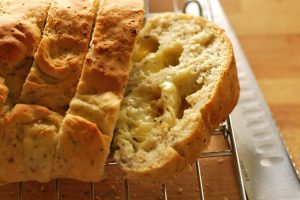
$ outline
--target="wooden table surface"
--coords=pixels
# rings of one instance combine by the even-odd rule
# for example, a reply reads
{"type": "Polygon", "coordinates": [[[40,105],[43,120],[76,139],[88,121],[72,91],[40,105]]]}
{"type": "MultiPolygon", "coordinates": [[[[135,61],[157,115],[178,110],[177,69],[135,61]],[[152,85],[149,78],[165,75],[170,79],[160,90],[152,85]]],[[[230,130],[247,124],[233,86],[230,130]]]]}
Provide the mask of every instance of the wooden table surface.
{"type": "Polygon", "coordinates": [[[258,0],[221,0],[222,5],[249,61],[261,89],[283,137],[287,143],[289,149],[299,169],[300,169],[300,94],[299,90],[300,86],[300,1],[296,0],[268,0],[264,1],[258,0]]]}

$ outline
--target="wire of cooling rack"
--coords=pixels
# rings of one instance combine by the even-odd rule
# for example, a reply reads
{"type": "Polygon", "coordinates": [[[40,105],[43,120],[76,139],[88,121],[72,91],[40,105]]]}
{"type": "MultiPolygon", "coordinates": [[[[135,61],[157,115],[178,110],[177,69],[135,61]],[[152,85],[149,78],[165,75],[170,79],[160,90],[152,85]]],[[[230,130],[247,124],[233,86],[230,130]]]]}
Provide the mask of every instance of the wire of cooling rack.
{"type": "MultiPolygon", "coordinates": [[[[232,129],[230,117],[228,117],[227,121],[214,130],[213,135],[223,135],[228,142],[230,146],[230,150],[217,151],[203,152],[195,163],[196,170],[197,176],[198,189],[201,200],[205,200],[205,194],[203,188],[203,181],[201,173],[200,160],[202,158],[207,158],[229,156],[233,156],[236,166],[236,171],[238,178],[240,194],[240,198],[243,200],[247,199],[240,166],[238,152],[237,153],[235,138],[233,129],[232,129]]],[[[199,14],[203,16],[212,21],[214,19],[209,1],[207,0],[187,0],[183,8],[182,12],[186,13],[188,8],[191,4],[195,4],[199,14]]],[[[55,200],[60,200],[61,194],[60,184],[60,180],[56,178],[55,185],[55,200]]],[[[125,178],[124,185],[124,196],[126,200],[130,200],[130,186],[129,182],[125,178]]],[[[89,200],[95,200],[95,188],[94,183],[89,183],[89,200]]],[[[24,183],[20,182],[18,186],[18,194],[17,196],[18,200],[23,200],[23,191],[24,183]]],[[[168,192],[167,185],[163,184],[161,187],[164,200],[168,200],[168,192]]],[[[150,4],[149,0],[144,0],[145,4],[146,16],[150,13],[150,4]]],[[[180,11],[177,0],[172,0],[173,4],[173,8],[176,13],[180,11]]],[[[117,165],[117,162],[109,162],[105,167],[109,167],[117,165]]]]}
{"type": "MultiPolygon", "coordinates": [[[[215,151],[203,152],[195,162],[196,175],[199,194],[200,200],[205,200],[205,193],[203,187],[205,183],[202,178],[201,169],[200,163],[202,158],[208,158],[219,157],[230,156],[234,158],[236,166],[236,173],[238,176],[239,185],[240,193],[240,198],[243,200],[247,199],[244,188],[243,181],[241,174],[241,169],[240,167],[238,154],[236,150],[235,139],[233,129],[232,131],[230,116],[226,122],[221,125],[215,129],[212,135],[215,136],[223,135],[230,145],[230,150],[215,151]]],[[[128,180],[124,179],[124,195],[125,200],[131,200],[131,192],[132,188],[129,186],[131,185],[128,180]]],[[[61,200],[62,193],[61,192],[61,186],[60,179],[55,179],[55,200],[61,200]]],[[[94,183],[90,183],[88,188],[89,192],[88,200],[97,200],[95,193],[95,187],[94,183]]],[[[162,198],[165,200],[168,200],[168,189],[167,184],[162,184],[161,189],[162,198]]],[[[19,183],[18,190],[18,200],[23,200],[23,193],[24,183],[19,183]]],[[[113,161],[106,164],[107,169],[108,168],[116,166],[118,164],[113,161]]]]}

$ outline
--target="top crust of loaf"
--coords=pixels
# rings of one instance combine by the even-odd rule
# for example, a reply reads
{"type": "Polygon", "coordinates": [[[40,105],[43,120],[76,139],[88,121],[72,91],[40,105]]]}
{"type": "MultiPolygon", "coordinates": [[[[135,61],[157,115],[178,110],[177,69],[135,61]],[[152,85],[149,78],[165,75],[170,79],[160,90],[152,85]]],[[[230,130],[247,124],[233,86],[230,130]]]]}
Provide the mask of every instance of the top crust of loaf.
{"type": "Polygon", "coordinates": [[[21,20],[31,20],[34,24],[35,22],[41,31],[44,27],[47,10],[45,10],[45,8],[49,7],[52,0],[1,0],[0,7],[0,15],[9,15],[9,17],[12,17],[21,20]]]}
{"type": "Polygon", "coordinates": [[[124,0],[120,1],[114,0],[103,0],[100,5],[100,9],[97,18],[90,51],[86,55],[83,71],[77,89],[75,97],[70,104],[70,113],[81,116],[92,121],[97,124],[102,133],[106,135],[112,135],[114,124],[117,117],[116,115],[119,109],[119,105],[123,95],[127,81],[129,72],[131,54],[136,38],[138,32],[142,25],[143,21],[144,13],[142,1],[124,0]],[[103,117],[104,121],[96,120],[103,110],[107,111],[103,117]],[[81,109],[78,109],[78,103],[82,105],[81,109]],[[99,111],[94,112],[98,107],[99,111]],[[91,120],[89,116],[93,116],[91,120]]]}
{"type": "Polygon", "coordinates": [[[26,56],[33,57],[38,45],[41,38],[41,33],[44,27],[46,16],[47,11],[50,5],[51,0],[2,0],[0,6],[0,60],[1,72],[3,71],[2,67],[14,67],[22,61],[26,56]]]}
{"type": "Polygon", "coordinates": [[[142,0],[101,0],[101,10],[96,14],[99,0],[0,0],[0,48],[0,85],[0,173],[0,185],[11,182],[33,180],[44,182],[54,178],[64,177],[87,181],[98,181],[103,177],[104,164],[109,153],[113,130],[128,77],[131,53],[138,33],[143,23],[144,13],[142,0]],[[29,70],[31,70],[23,89],[30,94],[35,93],[40,86],[42,95],[38,96],[30,95],[22,97],[17,101],[22,86],[29,70]],[[67,92],[72,93],[67,100],[59,97],[58,92],[67,92]],[[90,38],[93,25],[95,25],[92,43],[90,38]],[[68,108],[70,102],[70,108],[65,117],[61,116],[68,108]],[[76,66],[84,66],[83,74],[76,66]],[[87,46],[90,45],[89,55],[86,56],[87,46]],[[41,103],[46,94],[47,102],[41,103]],[[73,101],[69,102],[76,91],[73,101]],[[80,84],[76,84],[81,75],[80,84]],[[61,100],[57,106],[57,99],[61,100]],[[47,16],[47,25],[44,27],[47,16]],[[60,81],[64,83],[57,86],[60,81]],[[76,70],[76,75],[72,74],[76,70]]]}
{"type": "Polygon", "coordinates": [[[121,108],[115,132],[114,145],[118,148],[115,152],[115,158],[119,163],[129,179],[133,179],[143,182],[160,182],[165,181],[177,174],[196,159],[209,142],[210,134],[216,126],[224,120],[236,105],[239,94],[239,87],[236,68],[231,43],[220,28],[202,18],[183,14],[166,13],[158,15],[148,20],[138,37],[132,60],[132,70],[121,108]]]}
{"type": "Polygon", "coordinates": [[[84,181],[98,181],[103,178],[105,162],[110,150],[110,146],[113,130],[129,73],[131,53],[136,40],[136,36],[142,26],[144,14],[143,5],[141,0],[102,0],[95,24],[92,41],[84,62],[83,69],[77,88],[75,96],[70,103],[70,107],[62,123],[59,134],[59,139],[57,147],[53,170],[53,176],[74,178],[84,181]]]}
{"type": "Polygon", "coordinates": [[[49,11],[43,37],[38,48],[33,65],[29,74],[23,86],[19,102],[24,103],[42,105],[56,112],[63,114],[67,111],[69,104],[75,93],[77,84],[81,74],[81,70],[89,45],[91,32],[93,27],[93,20],[96,15],[98,5],[97,1],[85,0],[78,1],[70,0],[54,0],[49,11]]]}
{"type": "Polygon", "coordinates": [[[23,84],[30,69],[34,55],[41,39],[41,34],[43,30],[48,10],[49,9],[51,0],[2,0],[0,6],[0,72],[0,76],[4,78],[9,91],[10,102],[14,104],[19,96],[23,84]]]}

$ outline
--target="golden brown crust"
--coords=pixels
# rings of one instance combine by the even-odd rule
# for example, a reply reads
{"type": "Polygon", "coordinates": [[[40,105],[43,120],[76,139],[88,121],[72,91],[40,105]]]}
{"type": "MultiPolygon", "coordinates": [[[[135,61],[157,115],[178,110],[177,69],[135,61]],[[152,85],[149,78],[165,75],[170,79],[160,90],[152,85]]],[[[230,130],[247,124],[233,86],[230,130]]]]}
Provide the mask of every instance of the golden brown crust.
{"type": "Polygon", "coordinates": [[[6,79],[6,82],[10,92],[11,99],[15,99],[19,96],[22,85],[26,77],[32,62],[32,59],[29,58],[34,56],[33,55],[37,47],[40,40],[40,30],[35,26],[31,26],[28,22],[24,21],[20,23],[18,19],[9,18],[9,19],[2,20],[2,18],[7,18],[7,16],[0,16],[0,31],[3,35],[1,33],[0,40],[0,76],[6,79]]]}
{"type": "Polygon", "coordinates": [[[70,108],[67,113],[62,124],[59,134],[59,142],[56,151],[56,156],[53,168],[53,177],[57,176],[62,177],[73,178],[84,181],[98,181],[103,177],[104,166],[109,152],[112,133],[128,76],[130,59],[136,36],[142,24],[144,11],[143,12],[142,1],[122,0],[123,1],[111,0],[103,0],[100,5],[100,9],[96,20],[91,47],[85,59],[83,70],[77,89],[75,96],[70,103],[70,108]]]}
{"type": "Polygon", "coordinates": [[[36,26],[32,26],[29,21],[20,22],[20,19],[11,17],[10,16],[2,15],[0,18],[1,21],[0,26],[1,36],[0,41],[1,53],[0,51],[1,68],[5,68],[14,67],[20,63],[26,57],[33,57],[34,53],[36,50],[41,37],[40,30],[36,26]]]}
{"type": "Polygon", "coordinates": [[[49,181],[50,179],[51,164],[53,159],[56,141],[56,136],[62,117],[56,113],[50,111],[46,108],[39,106],[17,104],[11,112],[7,113],[1,124],[1,129],[0,133],[1,137],[0,143],[0,183],[32,180],[45,181],[49,181]]]}
{"type": "MultiPolygon", "coordinates": [[[[4,82],[5,80],[4,79],[0,77],[0,121],[3,121],[2,120],[2,118],[7,111],[8,111],[10,106],[9,107],[8,98],[8,92],[9,92],[7,87],[5,83],[4,82]]],[[[1,122],[0,123],[3,123],[1,122]]]]}
{"type": "Polygon", "coordinates": [[[50,0],[2,0],[0,6],[0,19],[4,15],[9,15],[8,19],[0,21],[0,46],[5,47],[0,57],[0,105],[3,110],[3,116],[0,121],[0,184],[11,182],[33,180],[44,182],[52,178],[63,177],[76,179],[84,181],[98,181],[103,177],[104,164],[109,153],[112,132],[128,77],[130,59],[136,36],[143,22],[143,2],[139,0],[103,0],[101,10],[98,14],[93,42],[91,44],[90,55],[85,60],[84,71],[77,89],[76,97],[69,103],[74,95],[89,42],[90,35],[98,1],[84,0],[54,0],[51,5],[45,29],[44,24],[50,0]],[[30,72],[23,87],[20,101],[11,111],[7,113],[7,92],[11,94],[12,105],[17,101],[22,85],[29,70],[30,72]],[[70,103],[70,109],[61,123],[62,117],[57,113],[65,113],[70,103]],[[44,28],[43,37],[41,41],[41,33],[44,28]],[[33,66],[31,60],[35,53],[33,66]],[[19,14],[13,10],[14,6],[16,10],[19,14]]]}
{"type": "MultiPolygon", "coordinates": [[[[144,12],[143,8],[142,1],[134,1],[128,0],[120,2],[109,0],[104,0],[101,5],[101,9],[97,17],[91,48],[86,57],[83,70],[75,98],[94,106],[98,107],[101,113],[101,105],[94,101],[90,102],[87,100],[90,96],[91,100],[94,96],[111,96],[107,103],[104,102],[107,111],[103,117],[111,120],[104,124],[100,121],[96,122],[98,127],[102,130],[104,134],[111,136],[113,130],[120,104],[128,78],[131,54],[137,34],[143,23],[144,12]]],[[[76,113],[84,117],[87,118],[89,109],[87,109],[87,113],[76,113]]],[[[76,114],[75,110],[71,108],[69,112],[76,114]]]]}
{"type": "Polygon", "coordinates": [[[110,137],[103,135],[99,130],[95,124],[88,121],[83,118],[69,114],[65,118],[58,137],[59,144],[58,142],[55,158],[53,165],[52,177],[64,177],[76,179],[84,181],[98,181],[102,178],[104,169],[104,164],[107,158],[103,155],[107,155],[109,151],[108,147],[111,141],[110,137]]]}
{"type": "Polygon", "coordinates": [[[109,0],[104,0],[101,5],[101,9],[97,19],[92,42],[92,50],[87,54],[85,62],[85,67],[82,74],[81,80],[79,84],[77,93],[84,94],[99,94],[107,92],[112,92],[119,96],[123,96],[124,89],[127,82],[131,52],[138,32],[142,24],[144,12],[142,8],[141,1],[134,1],[128,0],[120,2],[109,0]]]}
{"type": "Polygon", "coordinates": [[[37,25],[40,30],[43,30],[45,23],[46,15],[49,7],[52,0],[1,0],[0,9],[0,15],[4,14],[5,15],[9,15],[14,17],[15,18],[26,20],[30,20],[32,22],[37,25]]]}
{"type": "Polygon", "coordinates": [[[54,111],[64,114],[68,108],[68,105],[75,92],[76,88],[81,72],[82,65],[87,51],[90,39],[90,34],[92,30],[93,20],[97,10],[95,1],[83,0],[85,1],[64,0],[62,1],[53,1],[49,12],[43,37],[36,53],[34,63],[23,87],[20,99],[20,102],[25,103],[36,104],[45,106],[54,111]]]}
{"type": "Polygon", "coordinates": [[[6,79],[6,83],[9,90],[9,96],[14,104],[20,94],[22,86],[25,80],[30,68],[34,54],[41,39],[41,33],[44,27],[45,21],[50,4],[50,0],[20,0],[3,0],[0,6],[0,76],[6,79]]]}
{"type": "Polygon", "coordinates": [[[237,74],[237,70],[234,57],[233,52],[230,41],[226,38],[224,38],[226,42],[228,47],[231,51],[228,61],[227,66],[222,74],[222,76],[215,87],[210,100],[202,109],[201,112],[206,125],[211,131],[219,124],[226,119],[228,115],[233,109],[237,103],[239,96],[239,91],[240,91],[238,78],[237,74]]]}
{"type": "MultiPolygon", "coordinates": [[[[25,149],[32,147],[25,142],[31,141],[31,136],[38,133],[37,127],[33,127],[32,132],[24,135],[27,124],[22,128],[19,126],[25,121],[30,124],[34,118],[30,112],[37,114],[36,119],[40,117],[39,112],[48,113],[42,109],[29,107],[25,109],[23,106],[16,106],[11,112],[7,113],[15,102],[19,96],[22,86],[32,63],[32,58],[36,50],[41,38],[41,33],[43,29],[48,9],[50,6],[50,0],[2,0],[0,6],[0,54],[1,100],[0,141],[1,145],[0,149],[1,153],[0,160],[0,184],[29,179],[42,181],[48,178],[43,175],[46,169],[42,169],[47,163],[46,159],[40,159],[35,150],[32,150],[29,155],[25,149]],[[36,170],[33,176],[29,170],[29,168],[36,170]],[[23,138],[27,140],[23,143],[23,138]]],[[[42,144],[40,138],[48,139],[45,137],[36,137],[39,141],[37,145],[37,149],[42,149],[38,144],[42,144]]],[[[49,117],[47,113],[45,118],[49,117]]]]}
{"type": "MultiPolygon", "coordinates": [[[[152,159],[154,159],[153,163],[154,162],[157,163],[156,165],[145,169],[146,168],[136,168],[129,166],[122,166],[122,170],[126,173],[126,177],[131,180],[134,180],[139,183],[144,184],[149,184],[147,183],[154,184],[161,183],[162,181],[164,182],[171,179],[173,175],[179,173],[189,165],[185,159],[185,158],[180,155],[177,151],[170,147],[171,148],[167,148],[161,153],[152,159]]],[[[118,156],[114,155],[118,160],[118,156]]]]}

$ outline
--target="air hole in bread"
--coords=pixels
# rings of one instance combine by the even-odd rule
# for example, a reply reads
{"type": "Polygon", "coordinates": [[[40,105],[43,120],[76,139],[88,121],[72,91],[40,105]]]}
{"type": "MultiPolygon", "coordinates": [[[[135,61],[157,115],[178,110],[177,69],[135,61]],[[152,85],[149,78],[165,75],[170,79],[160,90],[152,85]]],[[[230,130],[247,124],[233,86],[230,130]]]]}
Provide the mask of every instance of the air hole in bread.
{"type": "Polygon", "coordinates": [[[159,100],[151,102],[151,107],[153,110],[153,114],[154,112],[153,116],[155,117],[159,117],[163,115],[164,109],[163,111],[163,106],[159,100]]]}
{"type": "Polygon", "coordinates": [[[141,144],[140,146],[144,151],[149,152],[155,149],[157,145],[157,143],[154,139],[148,138],[150,139],[146,140],[142,143],[141,144]]]}
{"type": "Polygon", "coordinates": [[[135,52],[133,55],[132,60],[135,62],[139,62],[146,56],[150,53],[154,53],[158,50],[159,46],[159,45],[158,41],[154,38],[149,36],[145,36],[142,38],[140,38],[140,40],[135,48],[135,52]]]}
{"type": "Polygon", "coordinates": [[[165,67],[171,66],[175,66],[179,64],[179,59],[183,51],[183,46],[178,43],[176,43],[169,48],[165,48],[164,51],[164,61],[165,67]]]}
{"type": "Polygon", "coordinates": [[[184,111],[190,108],[192,106],[185,100],[187,99],[183,98],[181,99],[181,103],[177,116],[178,119],[182,119],[184,114],[184,111]]]}

